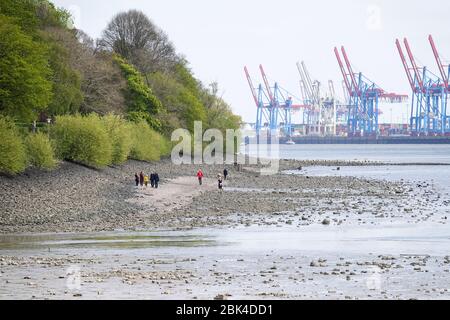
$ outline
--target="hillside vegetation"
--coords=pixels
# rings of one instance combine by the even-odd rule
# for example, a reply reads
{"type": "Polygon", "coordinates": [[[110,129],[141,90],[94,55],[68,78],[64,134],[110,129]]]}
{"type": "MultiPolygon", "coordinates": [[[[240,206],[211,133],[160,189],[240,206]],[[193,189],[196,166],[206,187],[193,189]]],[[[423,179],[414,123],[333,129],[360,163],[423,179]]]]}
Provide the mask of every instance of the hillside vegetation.
{"type": "Polygon", "coordinates": [[[193,131],[194,121],[203,121],[203,130],[214,128],[222,130],[238,128],[241,120],[218,95],[218,87],[216,83],[205,85],[195,78],[186,59],[178,53],[166,34],[141,12],[134,10],[119,13],[110,20],[100,39],[93,39],[81,30],[72,28],[72,19],[68,12],[55,6],[48,0],[1,0],[0,8],[0,172],[11,174],[23,172],[29,165],[44,169],[53,169],[60,158],[99,168],[109,165],[122,163],[129,158],[151,161],[156,160],[170,152],[169,138],[174,129],[183,128],[193,131]]]}

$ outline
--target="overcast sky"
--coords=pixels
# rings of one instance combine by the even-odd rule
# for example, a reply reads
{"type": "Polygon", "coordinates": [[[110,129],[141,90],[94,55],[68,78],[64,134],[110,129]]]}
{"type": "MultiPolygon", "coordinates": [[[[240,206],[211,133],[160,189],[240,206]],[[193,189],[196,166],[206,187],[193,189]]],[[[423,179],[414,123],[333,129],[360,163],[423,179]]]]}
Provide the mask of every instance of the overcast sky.
{"type": "MultiPolygon", "coordinates": [[[[313,78],[326,84],[329,78],[334,81],[338,95],[342,95],[342,78],[333,51],[334,46],[345,46],[355,71],[361,71],[387,91],[410,94],[410,88],[395,46],[395,38],[408,37],[413,51],[418,61],[438,73],[427,37],[431,33],[444,60],[450,59],[450,0],[434,0],[428,5],[422,0],[317,0],[313,1],[289,0],[270,1],[266,0],[110,0],[52,0],[56,5],[70,10],[74,14],[76,26],[95,38],[99,37],[107,24],[116,13],[130,9],[141,10],[166,32],[178,51],[186,56],[196,76],[206,84],[217,80],[225,100],[230,103],[234,111],[250,122],[255,122],[256,110],[243,71],[244,64],[248,66],[255,83],[259,83],[258,65],[262,63],[271,82],[276,81],[294,95],[299,96],[299,78],[295,63],[304,59],[313,78]]],[[[406,120],[408,107],[404,104],[385,107],[381,122],[406,120]]]]}

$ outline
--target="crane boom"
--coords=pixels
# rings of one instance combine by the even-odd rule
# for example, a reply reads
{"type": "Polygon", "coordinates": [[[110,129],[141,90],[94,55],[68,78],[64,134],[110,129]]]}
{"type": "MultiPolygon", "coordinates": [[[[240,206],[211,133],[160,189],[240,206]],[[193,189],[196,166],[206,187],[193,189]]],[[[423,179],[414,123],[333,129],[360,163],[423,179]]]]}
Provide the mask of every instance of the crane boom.
{"type": "Polygon", "coordinates": [[[357,84],[356,79],[354,74],[350,63],[344,47],[342,45],[341,50],[344,58],[352,83],[355,90],[358,94],[359,96],[359,89],[357,84]]]}
{"type": "Polygon", "coordinates": [[[304,73],[307,81],[307,84],[310,88],[312,101],[315,103],[317,103],[319,99],[319,98],[315,89],[314,91],[314,85],[312,81],[309,73],[307,69],[306,65],[304,61],[302,61],[301,64],[304,73]]]}
{"type": "Polygon", "coordinates": [[[405,46],[410,60],[411,62],[412,67],[420,88],[422,92],[424,92],[424,88],[423,81],[418,68],[411,50],[407,39],[405,37],[404,42],[405,46]]]}
{"type": "Polygon", "coordinates": [[[402,49],[400,41],[397,38],[396,40],[396,44],[400,57],[406,73],[408,80],[413,91],[415,92],[414,80],[410,72],[410,68],[409,67],[406,59],[402,49]]]}
{"type": "Polygon", "coordinates": [[[254,87],[249,73],[247,67],[244,67],[244,69],[247,79],[249,85],[254,99],[254,101],[257,107],[259,107],[258,98],[254,87]]]}
{"type": "Polygon", "coordinates": [[[259,66],[262,77],[268,93],[269,95],[270,100],[273,105],[274,101],[274,97],[268,81],[262,65],[259,66]]]}
{"type": "Polygon", "coordinates": [[[299,72],[303,86],[304,92],[307,100],[312,101],[313,101],[313,97],[311,84],[309,83],[304,72],[303,67],[298,61],[297,63],[297,68],[299,72]]]}
{"type": "Polygon", "coordinates": [[[448,89],[449,79],[448,80],[448,75],[446,75],[443,65],[433,39],[431,34],[430,36],[429,34],[429,41],[431,46],[440,72],[445,85],[446,90],[448,89]]]}
{"type": "Polygon", "coordinates": [[[340,57],[338,49],[335,46],[334,50],[339,66],[343,76],[345,87],[346,87],[349,94],[350,96],[351,94],[351,86],[348,80],[346,72],[344,66],[340,57]]]}

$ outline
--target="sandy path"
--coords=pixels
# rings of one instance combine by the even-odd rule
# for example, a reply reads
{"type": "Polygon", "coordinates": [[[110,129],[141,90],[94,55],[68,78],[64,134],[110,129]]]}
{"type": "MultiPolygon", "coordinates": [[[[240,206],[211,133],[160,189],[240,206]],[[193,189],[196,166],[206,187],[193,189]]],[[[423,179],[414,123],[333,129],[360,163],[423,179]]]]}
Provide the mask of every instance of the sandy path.
{"type": "Polygon", "coordinates": [[[146,188],[137,188],[134,198],[128,200],[129,202],[148,207],[148,211],[167,212],[185,207],[192,203],[193,198],[200,195],[205,192],[217,190],[216,181],[213,179],[204,178],[202,187],[199,185],[196,177],[186,176],[179,177],[160,184],[158,189],[151,188],[150,185],[146,188]]]}

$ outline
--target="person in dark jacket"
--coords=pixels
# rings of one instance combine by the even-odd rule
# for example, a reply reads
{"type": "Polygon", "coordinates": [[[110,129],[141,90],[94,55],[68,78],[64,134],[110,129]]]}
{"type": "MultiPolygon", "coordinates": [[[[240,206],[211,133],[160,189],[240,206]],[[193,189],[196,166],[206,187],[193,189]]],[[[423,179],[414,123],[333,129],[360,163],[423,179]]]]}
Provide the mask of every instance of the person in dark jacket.
{"type": "Polygon", "coordinates": [[[155,174],[153,173],[150,174],[150,179],[151,187],[154,188],[155,186],[155,174]]]}
{"type": "Polygon", "coordinates": [[[154,173],[154,178],[155,188],[157,189],[159,185],[159,181],[160,179],[158,173],[154,173]]]}
{"type": "Polygon", "coordinates": [[[218,187],[221,192],[223,189],[223,179],[221,175],[219,173],[218,178],[218,187]]]}
{"type": "Polygon", "coordinates": [[[142,171],[139,176],[139,182],[141,187],[143,187],[144,183],[144,175],[142,171]]]}
{"type": "Polygon", "coordinates": [[[229,171],[225,168],[223,172],[224,180],[227,180],[228,172],[229,171]]]}
{"type": "Polygon", "coordinates": [[[139,177],[137,173],[135,173],[135,179],[136,187],[140,186],[139,185],[139,177]]]}

